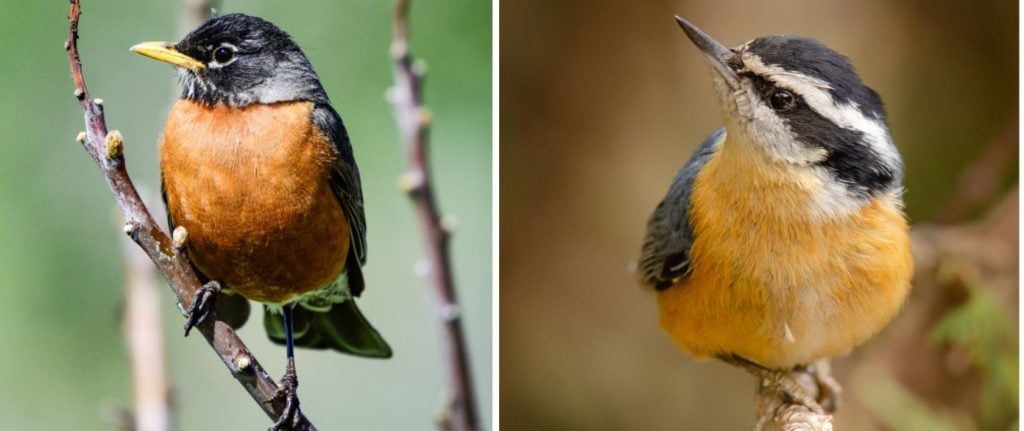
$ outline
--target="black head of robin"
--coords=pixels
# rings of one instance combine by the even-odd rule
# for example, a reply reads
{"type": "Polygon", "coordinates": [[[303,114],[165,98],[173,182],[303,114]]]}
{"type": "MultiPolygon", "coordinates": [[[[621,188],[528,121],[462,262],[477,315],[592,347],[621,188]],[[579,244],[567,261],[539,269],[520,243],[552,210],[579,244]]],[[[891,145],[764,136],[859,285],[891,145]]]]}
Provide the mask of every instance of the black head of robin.
{"type": "Polygon", "coordinates": [[[256,103],[267,104],[299,100],[327,103],[328,99],[312,66],[301,50],[288,34],[270,22],[257,17],[240,14],[229,14],[209,20],[177,43],[147,42],[134,45],[131,51],[179,66],[183,98],[210,105],[220,103],[238,107],[256,103]]]}
{"type": "MultiPolygon", "coordinates": [[[[170,224],[186,228],[189,257],[203,279],[224,283],[233,293],[265,304],[265,327],[271,340],[287,345],[289,364],[284,390],[292,400],[296,384],[291,346],[336,350],[367,357],[390,358],[391,349],[354,304],[365,285],[361,269],[366,260],[366,226],[359,172],[344,124],[332,107],[309,61],[288,34],[264,19],[233,13],[211,19],[176,43],[148,42],[131,47],[136,52],[178,67],[183,93],[170,112],[160,146],[161,178],[170,224]]],[[[229,304],[248,304],[235,295],[218,295],[219,283],[208,283],[193,302],[186,329],[202,322],[215,301],[219,314],[237,314],[237,310],[223,310],[229,304]]],[[[299,417],[291,408],[282,417],[279,425],[299,417]]]]}

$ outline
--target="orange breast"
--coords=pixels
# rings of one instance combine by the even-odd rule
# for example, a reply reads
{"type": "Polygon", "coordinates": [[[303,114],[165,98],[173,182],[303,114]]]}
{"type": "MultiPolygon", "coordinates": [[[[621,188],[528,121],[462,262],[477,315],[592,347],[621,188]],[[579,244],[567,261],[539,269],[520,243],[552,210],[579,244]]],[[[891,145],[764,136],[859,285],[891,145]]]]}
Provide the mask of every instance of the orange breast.
{"type": "Polygon", "coordinates": [[[679,346],[699,357],[733,353],[771,368],[785,368],[844,353],[877,333],[899,309],[909,289],[912,264],[907,224],[896,195],[876,197],[846,216],[829,219],[810,217],[820,184],[809,168],[779,167],[749,158],[743,149],[730,148],[727,140],[697,177],[691,203],[691,218],[696,235],[690,253],[692,272],[674,286],[658,294],[662,327],[679,346]]]}
{"type": "Polygon", "coordinates": [[[280,303],[300,294],[323,286],[337,278],[343,270],[349,246],[349,228],[344,213],[329,187],[328,176],[337,151],[311,122],[312,103],[294,102],[266,105],[255,104],[245,108],[209,107],[180,99],[171,110],[160,148],[161,169],[169,212],[175,224],[186,228],[189,235],[188,248],[192,261],[208,277],[220,281],[247,298],[263,302],[280,303]]]}

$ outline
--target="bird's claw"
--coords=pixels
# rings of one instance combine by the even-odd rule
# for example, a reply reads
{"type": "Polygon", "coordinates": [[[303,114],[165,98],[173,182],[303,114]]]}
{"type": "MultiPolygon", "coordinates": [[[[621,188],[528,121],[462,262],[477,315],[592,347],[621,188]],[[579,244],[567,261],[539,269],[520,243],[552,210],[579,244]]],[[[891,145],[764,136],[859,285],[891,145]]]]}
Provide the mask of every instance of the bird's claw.
{"type": "MultiPolygon", "coordinates": [[[[817,414],[823,414],[834,411],[840,389],[837,382],[831,378],[829,365],[826,359],[807,367],[799,367],[791,371],[785,371],[769,369],[747,359],[734,355],[725,355],[718,357],[728,363],[745,369],[759,379],[759,390],[780,395],[779,397],[770,399],[785,400],[805,406],[809,410],[817,414]]],[[[764,424],[779,404],[761,409],[767,416],[760,417],[754,429],[762,429],[764,424]]]]}
{"type": "Polygon", "coordinates": [[[205,320],[214,308],[214,304],[219,293],[220,293],[221,287],[219,283],[215,281],[210,281],[205,284],[197,291],[189,308],[187,314],[187,319],[184,326],[185,334],[187,338],[191,329],[205,321],[205,320]]]}
{"type": "Polygon", "coordinates": [[[788,399],[807,407],[811,411],[818,414],[824,414],[825,410],[815,397],[790,373],[783,372],[767,373],[762,379],[762,385],[767,389],[776,391],[788,399]]]}
{"type": "Polygon", "coordinates": [[[842,393],[842,387],[838,382],[831,374],[831,367],[828,359],[822,359],[809,366],[808,371],[816,383],[818,390],[818,395],[817,400],[826,413],[834,413],[837,409],[839,405],[839,400],[842,393]]]}
{"type": "Polygon", "coordinates": [[[302,430],[307,428],[305,418],[301,413],[299,400],[297,396],[297,388],[298,384],[297,377],[293,368],[289,367],[281,381],[281,385],[275,394],[274,399],[285,399],[285,405],[279,418],[267,431],[295,430],[302,430]]]}

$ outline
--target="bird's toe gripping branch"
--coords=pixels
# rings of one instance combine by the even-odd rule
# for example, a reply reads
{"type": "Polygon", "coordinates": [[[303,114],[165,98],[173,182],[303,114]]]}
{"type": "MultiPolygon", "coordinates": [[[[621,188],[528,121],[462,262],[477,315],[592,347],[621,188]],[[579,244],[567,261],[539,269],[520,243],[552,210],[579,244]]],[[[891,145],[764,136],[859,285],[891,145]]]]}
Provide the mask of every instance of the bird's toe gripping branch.
{"type": "Polygon", "coordinates": [[[187,312],[187,319],[184,326],[185,336],[188,336],[192,328],[204,322],[214,308],[214,305],[221,289],[221,285],[216,281],[209,281],[200,288],[194,296],[193,301],[187,312]]]}
{"type": "Polygon", "coordinates": [[[788,372],[776,371],[769,370],[761,374],[756,374],[761,380],[761,384],[764,390],[778,392],[785,398],[806,407],[813,412],[819,414],[824,414],[825,410],[819,402],[817,398],[813,395],[798,381],[796,376],[788,372]]]}
{"type": "Polygon", "coordinates": [[[285,407],[277,421],[267,431],[294,430],[302,430],[306,429],[306,422],[300,410],[300,404],[297,394],[298,379],[292,362],[290,361],[287,367],[285,375],[281,378],[281,385],[275,395],[275,399],[279,399],[283,398],[285,402],[285,407]]]}
{"type": "Polygon", "coordinates": [[[818,389],[818,395],[817,400],[826,413],[833,413],[838,409],[842,388],[836,379],[831,375],[831,366],[828,359],[822,359],[807,367],[807,371],[813,379],[818,389]]]}
{"type": "Polygon", "coordinates": [[[838,395],[839,391],[838,383],[830,377],[827,361],[823,360],[808,367],[802,367],[789,371],[772,370],[744,358],[733,355],[723,355],[718,358],[725,362],[744,369],[759,379],[759,392],[768,393],[775,393],[782,396],[775,398],[783,399],[802,405],[814,413],[819,414],[834,411],[834,407],[837,403],[834,397],[838,395]],[[833,408],[829,409],[823,408],[823,403],[833,408]],[[803,380],[814,380],[805,385],[803,380]]]}

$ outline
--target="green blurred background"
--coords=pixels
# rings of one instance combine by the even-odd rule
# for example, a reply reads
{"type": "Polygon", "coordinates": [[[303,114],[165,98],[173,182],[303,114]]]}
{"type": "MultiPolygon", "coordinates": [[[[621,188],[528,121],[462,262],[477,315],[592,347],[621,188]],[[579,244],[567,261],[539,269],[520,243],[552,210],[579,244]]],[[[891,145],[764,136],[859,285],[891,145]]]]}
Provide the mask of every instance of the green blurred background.
{"type": "MultiPolygon", "coordinates": [[[[906,161],[906,209],[916,229],[939,220],[961,223],[975,220],[1008,193],[1011,224],[976,242],[1000,262],[998,278],[992,266],[977,266],[979,278],[993,283],[918,281],[907,308],[882,336],[837,363],[838,376],[848,389],[837,417],[837,429],[1004,429],[1017,426],[1017,251],[1016,194],[1018,131],[1018,4],[1010,0],[718,1],[518,0],[500,4],[500,185],[501,425],[504,430],[611,430],[748,429],[754,419],[754,378],[718,362],[698,362],[676,349],[659,328],[654,295],[638,288],[628,266],[637,259],[647,219],[692,151],[721,122],[711,85],[709,66],[671,17],[680,14],[729,47],[763,35],[786,33],[812,36],[851,58],[865,82],[880,93],[887,105],[892,134],[906,161]],[[984,158],[973,172],[989,181],[987,189],[961,191],[963,172],[979,155],[984,158]],[[950,199],[962,194],[967,203],[950,199]]],[[[966,242],[936,235],[944,251],[967,250],[966,242]]],[[[928,276],[934,265],[921,263],[917,272],[928,276]]]]}
{"type": "MultiPolygon", "coordinates": [[[[0,428],[14,430],[110,430],[117,411],[131,407],[129,371],[120,325],[124,270],[113,200],[91,159],[73,139],[83,126],[81,109],[74,99],[63,45],[67,32],[67,1],[3,1],[0,17],[0,129],[6,135],[0,153],[0,259],[0,341],[6,390],[0,392],[0,428]]],[[[335,106],[346,122],[362,173],[369,229],[368,289],[361,299],[361,308],[394,347],[396,357],[387,361],[366,360],[334,353],[300,350],[297,354],[303,411],[322,429],[431,429],[444,398],[445,370],[432,294],[413,270],[423,248],[412,206],[396,186],[405,163],[385,90],[392,82],[390,56],[390,1],[325,0],[296,2],[225,0],[219,5],[221,13],[244,12],[270,20],[292,34],[313,63],[335,106]]],[[[458,222],[452,246],[457,287],[462,300],[479,406],[485,424],[491,419],[491,2],[478,0],[417,0],[412,7],[412,48],[429,66],[425,95],[435,119],[432,159],[441,208],[458,222]]],[[[80,44],[89,91],[105,101],[108,126],[124,133],[129,170],[138,185],[152,196],[159,187],[155,145],[176,90],[173,68],[128,52],[129,45],[146,40],[178,40],[179,1],[85,1],[80,44]]],[[[181,338],[181,323],[168,289],[163,288],[165,331],[178,429],[265,429],[270,422],[241,389],[200,336],[181,338]]],[[[274,378],[283,374],[284,350],[266,340],[257,313],[240,334],[274,378]]],[[[150,206],[161,220],[163,211],[157,198],[150,206]]]]}

